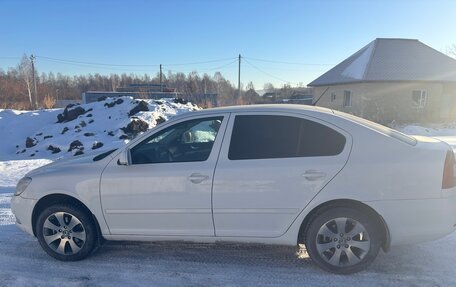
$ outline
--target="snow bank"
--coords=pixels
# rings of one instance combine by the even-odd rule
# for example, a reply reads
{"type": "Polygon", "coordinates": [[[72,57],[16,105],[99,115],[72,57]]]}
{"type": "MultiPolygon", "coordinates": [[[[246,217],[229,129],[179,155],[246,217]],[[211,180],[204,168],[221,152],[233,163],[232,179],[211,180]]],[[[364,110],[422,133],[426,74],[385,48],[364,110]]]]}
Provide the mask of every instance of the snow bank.
{"type": "Polygon", "coordinates": [[[21,178],[27,173],[32,170],[52,162],[51,160],[43,159],[36,159],[34,160],[20,160],[4,161],[0,161],[0,188],[15,187],[20,178],[21,178]]]}
{"type": "Polygon", "coordinates": [[[408,134],[413,135],[432,136],[430,137],[438,136],[436,137],[445,136],[456,136],[456,123],[452,123],[454,124],[446,124],[432,125],[427,127],[416,125],[409,125],[395,128],[402,132],[408,134]]]}
{"type": "Polygon", "coordinates": [[[83,105],[71,106],[65,110],[60,109],[29,111],[0,110],[0,160],[12,160],[41,158],[54,160],[58,158],[72,156],[90,152],[94,150],[101,151],[116,148],[123,145],[139,133],[154,127],[159,123],[167,120],[176,115],[199,109],[197,106],[178,99],[142,100],[125,97],[112,99],[108,98],[102,101],[83,105]]]}

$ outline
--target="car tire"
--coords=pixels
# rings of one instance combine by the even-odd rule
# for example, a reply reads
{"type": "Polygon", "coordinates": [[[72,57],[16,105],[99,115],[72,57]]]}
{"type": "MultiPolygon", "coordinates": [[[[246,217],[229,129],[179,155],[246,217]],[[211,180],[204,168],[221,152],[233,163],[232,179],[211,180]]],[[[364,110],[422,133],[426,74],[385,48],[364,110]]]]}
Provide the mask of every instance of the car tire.
{"type": "Polygon", "coordinates": [[[319,267],[328,272],[339,274],[349,274],[358,272],[366,268],[376,257],[382,244],[375,221],[361,211],[354,208],[333,206],[324,209],[314,215],[307,226],[304,235],[306,248],[310,257],[319,267]]]}
{"type": "Polygon", "coordinates": [[[57,204],[46,208],[38,215],[36,226],[36,235],[41,246],[47,254],[61,261],[76,261],[86,258],[94,249],[97,245],[97,229],[91,214],[81,207],[68,204],[57,204]]]}

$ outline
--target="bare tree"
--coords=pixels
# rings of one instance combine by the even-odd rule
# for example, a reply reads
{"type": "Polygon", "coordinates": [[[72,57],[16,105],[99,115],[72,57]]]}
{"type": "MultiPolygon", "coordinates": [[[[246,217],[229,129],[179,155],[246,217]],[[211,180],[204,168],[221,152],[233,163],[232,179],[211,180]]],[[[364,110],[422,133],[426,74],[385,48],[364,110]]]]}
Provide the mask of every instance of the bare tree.
{"type": "Polygon", "coordinates": [[[273,84],[271,83],[265,83],[263,89],[269,92],[275,91],[273,90],[275,89],[273,84]]]}
{"type": "MultiPolygon", "coordinates": [[[[37,79],[37,91],[42,95],[50,96],[44,100],[47,106],[53,106],[51,97],[57,99],[80,100],[81,93],[88,91],[112,91],[119,87],[125,87],[131,84],[153,84],[159,81],[157,76],[130,74],[115,74],[105,75],[96,73],[92,74],[73,76],[64,75],[60,73],[42,73],[37,79]]],[[[164,82],[168,87],[176,90],[179,94],[178,96],[198,104],[204,105],[208,100],[206,95],[202,96],[201,94],[211,94],[211,105],[217,106],[232,105],[237,94],[237,87],[224,77],[220,72],[216,72],[212,75],[205,74],[201,75],[195,71],[188,74],[168,71],[167,75],[163,76],[164,82]]],[[[5,71],[0,70],[0,106],[7,108],[13,108],[28,109],[34,106],[32,64],[29,58],[25,54],[22,59],[16,66],[5,71]]],[[[251,98],[247,98],[246,102],[255,102],[259,101],[258,97],[253,93],[251,98]]],[[[253,83],[249,87],[253,87],[253,83]]]]}
{"type": "Polygon", "coordinates": [[[255,90],[255,89],[254,85],[252,81],[251,81],[247,84],[246,88],[247,92],[249,90],[255,90]]]}
{"type": "Polygon", "coordinates": [[[25,83],[29,97],[30,105],[33,106],[32,96],[32,92],[31,90],[33,83],[32,63],[25,53],[24,54],[17,68],[19,72],[19,76],[24,83],[25,83]]]}
{"type": "Polygon", "coordinates": [[[56,103],[56,102],[55,98],[54,98],[48,94],[48,95],[45,96],[43,100],[43,104],[44,108],[49,109],[54,108],[56,103]]]}

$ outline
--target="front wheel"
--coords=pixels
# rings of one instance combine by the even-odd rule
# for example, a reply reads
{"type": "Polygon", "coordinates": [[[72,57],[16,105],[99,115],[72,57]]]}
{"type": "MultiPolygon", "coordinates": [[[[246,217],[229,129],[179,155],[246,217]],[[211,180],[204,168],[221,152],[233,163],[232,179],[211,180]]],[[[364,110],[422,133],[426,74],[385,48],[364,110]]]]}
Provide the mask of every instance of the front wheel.
{"type": "Polygon", "coordinates": [[[329,272],[341,274],[348,274],[357,272],[366,268],[376,257],[381,246],[381,241],[379,238],[377,228],[374,221],[358,210],[346,207],[332,207],[317,213],[311,220],[305,231],[305,238],[307,252],[313,261],[321,268],[329,272]]]}
{"type": "Polygon", "coordinates": [[[44,209],[40,214],[37,220],[36,233],[39,243],[46,253],[59,260],[66,261],[74,261],[83,259],[89,255],[96,245],[96,228],[91,215],[81,208],[76,207],[68,204],[57,204],[44,209]]]}

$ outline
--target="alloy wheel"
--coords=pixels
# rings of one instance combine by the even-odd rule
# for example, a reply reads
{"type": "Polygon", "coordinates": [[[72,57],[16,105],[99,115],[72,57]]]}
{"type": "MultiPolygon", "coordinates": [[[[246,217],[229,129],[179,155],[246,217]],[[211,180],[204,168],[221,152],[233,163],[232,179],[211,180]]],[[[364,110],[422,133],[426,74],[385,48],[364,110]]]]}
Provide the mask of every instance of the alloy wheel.
{"type": "Polygon", "coordinates": [[[322,259],[323,259],[332,266],[342,267],[352,266],[363,260],[363,259],[369,251],[371,246],[371,241],[368,233],[365,227],[359,222],[353,219],[344,217],[339,217],[330,220],[323,224],[318,231],[316,241],[316,248],[322,259]]]}
{"type": "Polygon", "coordinates": [[[86,241],[86,231],[81,221],[77,217],[70,213],[64,212],[56,212],[47,217],[43,225],[43,236],[44,240],[49,247],[56,252],[63,255],[73,255],[78,253],[84,245],[86,241]]]}

